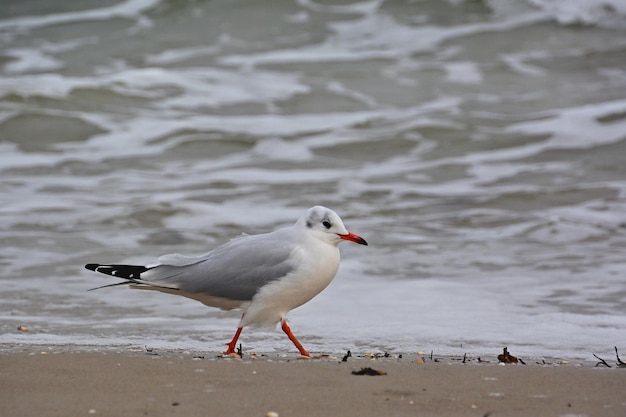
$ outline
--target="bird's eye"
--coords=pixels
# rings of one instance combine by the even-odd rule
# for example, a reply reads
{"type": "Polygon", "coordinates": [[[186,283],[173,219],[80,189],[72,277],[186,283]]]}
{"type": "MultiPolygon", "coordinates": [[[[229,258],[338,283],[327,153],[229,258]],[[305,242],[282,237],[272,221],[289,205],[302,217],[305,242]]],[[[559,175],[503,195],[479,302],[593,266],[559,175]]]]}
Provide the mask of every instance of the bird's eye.
{"type": "Polygon", "coordinates": [[[325,219],[322,223],[322,224],[326,229],[330,229],[332,225],[331,225],[330,221],[326,220],[325,219]]]}

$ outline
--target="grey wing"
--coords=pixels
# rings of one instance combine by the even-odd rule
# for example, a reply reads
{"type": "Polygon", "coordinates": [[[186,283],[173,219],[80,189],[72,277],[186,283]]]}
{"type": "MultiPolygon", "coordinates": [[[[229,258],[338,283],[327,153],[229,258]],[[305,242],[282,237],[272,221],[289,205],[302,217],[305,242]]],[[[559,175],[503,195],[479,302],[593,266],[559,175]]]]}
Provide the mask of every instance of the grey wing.
{"type": "MultiPolygon", "coordinates": [[[[174,288],[193,294],[201,294],[243,301],[251,300],[260,288],[268,283],[284,277],[296,267],[290,257],[294,245],[289,244],[289,239],[278,239],[275,232],[271,234],[246,236],[235,239],[198,258],[182,258],[175,256],[173,265],[162,264],[143,273],[140,280],[146,284],[174,288]]],[[[170,259],[167,256],[161,259],[170,259]]]]}

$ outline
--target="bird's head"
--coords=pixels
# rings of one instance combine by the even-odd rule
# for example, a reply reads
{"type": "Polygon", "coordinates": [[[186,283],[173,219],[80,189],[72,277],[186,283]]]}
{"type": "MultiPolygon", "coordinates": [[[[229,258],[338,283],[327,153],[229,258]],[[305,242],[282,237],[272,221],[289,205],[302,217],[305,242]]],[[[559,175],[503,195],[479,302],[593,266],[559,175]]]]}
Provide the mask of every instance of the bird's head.
{"type": "Polygon", "coordinates": [[[313,233],[321,239],[330,243],[337,245],[344,240],[353,242],[364,245],[368,245],[366,241],[361,237],[348,231],[344,225],[342,220],[337,213],[330,209],[323,206],[315,206],[310,208],[304,216],[298,220],[301,225],[313,233]]]}

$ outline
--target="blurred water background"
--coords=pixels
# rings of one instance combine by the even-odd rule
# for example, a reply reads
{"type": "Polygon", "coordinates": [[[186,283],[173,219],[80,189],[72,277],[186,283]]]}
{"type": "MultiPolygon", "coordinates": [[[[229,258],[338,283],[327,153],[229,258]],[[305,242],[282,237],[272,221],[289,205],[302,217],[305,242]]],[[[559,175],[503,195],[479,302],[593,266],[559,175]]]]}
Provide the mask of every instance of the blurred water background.
{"type": "MultiPolygon", "coordinates": [[[[86,262],[150,262],[163,253],[201,254],[241,233],[261,233],[293,223],[310,205],[323,204],[337,210],[350,230],[367,238],[370,247],[342,244],[343,262],[335,282],[315,300],[290,314],[291,327],[308,349],[315,352],[370,351],[498,354],[504,345],[520,356],[590,357],[591,352],[611,355],[614,346],[626,347],[626,0],[491,0],[373,1],[253,0],[100,0],[32,1],[3,0],[0,7],[0,342],[5,345],[143,346],[220,352],[233,334],[240,313],[219,311],[179,297],[115,288],[86,292],[111,280],[83,269],[86,262]]],[[[295,349],[278,329],[242,333],[244,350],[290,352],[295,349]]]]}

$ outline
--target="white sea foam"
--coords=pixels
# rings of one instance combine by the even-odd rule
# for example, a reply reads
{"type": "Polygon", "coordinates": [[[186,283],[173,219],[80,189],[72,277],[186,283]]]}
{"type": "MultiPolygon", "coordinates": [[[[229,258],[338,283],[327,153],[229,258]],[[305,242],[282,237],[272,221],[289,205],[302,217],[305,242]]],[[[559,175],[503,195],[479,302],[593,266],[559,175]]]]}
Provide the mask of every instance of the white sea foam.
{"type": "Polygon", "coordinates": [[[554,115],[546,115],[540,120],[524,122],[510,125],[508,130],[531,135],[550,134],[550,138],[543,146],[552,149],[567,149],[571,148],[582,149],[614,143],[623,140],[626,127],[626,120],[622,118],[614,121],[603,122],[602,119],[613,115],[626,113],[626,101],[621,99],[616,101],[596,104],[591,104],[569,109],[557,109],[553,110],[554,115]],[[593,136],[588,134],[594,132],[593,136]]]}
{"type": "Polygon", "coordinates": [[[563,24],[570,24],[579,23],[593,25],[599,25],[612,27],[616,26],[622,28],[626,27],[626,1],[622,0],[580,0],[576,1],[558,0],[529,0],[530,3],[548,12],[559,22],[563,24]]]}
{"type": "Polygon", "coordinates": [[[81,11],[51,14],[40,16],[26,16],[0,20],[0,30],[16,30],[24,31],[46,26],[57,25],[75,22],[81,22],[99,20],[107,20],[115,18],[136,18],[142,13],[152,8],[159,3],[159,0],[128,0],[112,6],[81,11]]]}
{"type": "Polygon", "coordinates": [[[366,14],[360,19],[338,22],[328,25],[334,33],[333,37],[324,43],[296,49],[281,50],[255,54],[225,56],[219,60],[224,64],[248,67],[259,65],[286,63],[301,63],[327,61],[357,61],[373,59],[396,59],[431,50],[444,42],[476,34],[511,30],[517,27],[545,21],[548,17],[545,13],[528,13],[513,17],[503,22],[493,22],[467,25],[451,28],[431,26],[409,26],[398,22],[390,16],[375,14],[366,14]]]}

